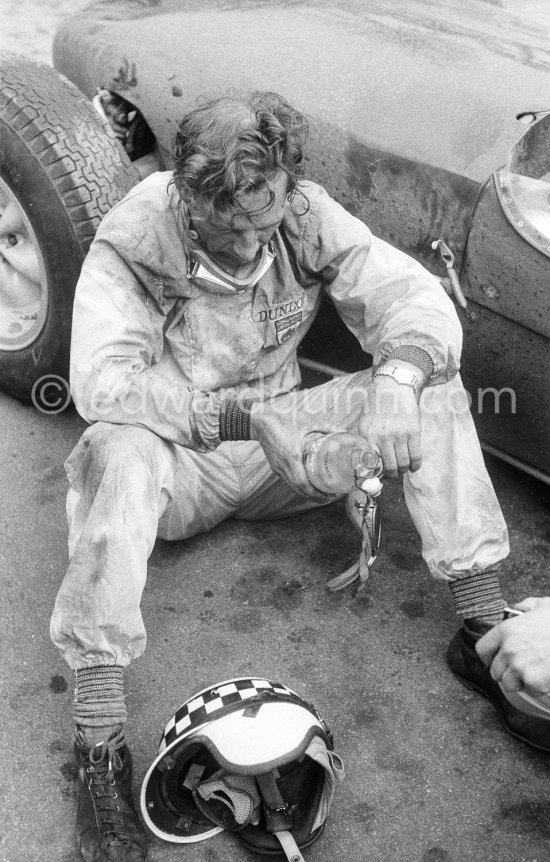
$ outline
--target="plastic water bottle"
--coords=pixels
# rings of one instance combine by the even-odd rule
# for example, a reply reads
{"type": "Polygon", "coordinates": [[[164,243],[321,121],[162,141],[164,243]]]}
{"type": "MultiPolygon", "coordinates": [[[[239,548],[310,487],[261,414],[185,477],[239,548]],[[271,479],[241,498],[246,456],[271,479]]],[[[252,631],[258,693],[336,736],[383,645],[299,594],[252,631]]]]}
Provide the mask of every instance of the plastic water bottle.
{"type": "Polygon", "coordinates": [[[379,478],[382,472],[383,467],[379,452],[370,450],[364,439],[355,434],[345,431],[326,434],[315,432],[310,433],[304,438],[303,457],[306,473],[311,484],[324,493],[333,494],[346,493],[358,486],[368,493],[373,494],[379,493],[382,487],[379,478]]]}

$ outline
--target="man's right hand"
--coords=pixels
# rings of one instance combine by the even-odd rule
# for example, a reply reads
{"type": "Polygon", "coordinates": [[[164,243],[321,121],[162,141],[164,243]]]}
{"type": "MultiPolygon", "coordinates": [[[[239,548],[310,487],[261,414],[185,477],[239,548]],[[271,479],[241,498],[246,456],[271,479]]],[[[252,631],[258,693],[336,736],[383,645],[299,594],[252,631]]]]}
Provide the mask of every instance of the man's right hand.
{"type": "Polygon", "coordinates": [[[550,695],[550,597],[545,598],[528,598],[515,606],[522,614],[508,619],[495,626],[477,642],[476,649],[480,657],[490,668],[491,676],[500,683],[505,690],[514,691],[524,689],[529,693],[550,695]]]}
{"type": "Polygon", "coordinates": [[[302,393],[298,392],[279,396],[269,401],[254,402],[251,408],[251,439],[257,440],[261,445],[274,472],[282,478],[301,495],[320,502],[327,502],[327,495],[319,491],[308,481],[303,462],[303,441],[305,436],[312,431],[331,433],[342,429],[332,421],[317,414],[310,415],[301,408],[302,393]]]}

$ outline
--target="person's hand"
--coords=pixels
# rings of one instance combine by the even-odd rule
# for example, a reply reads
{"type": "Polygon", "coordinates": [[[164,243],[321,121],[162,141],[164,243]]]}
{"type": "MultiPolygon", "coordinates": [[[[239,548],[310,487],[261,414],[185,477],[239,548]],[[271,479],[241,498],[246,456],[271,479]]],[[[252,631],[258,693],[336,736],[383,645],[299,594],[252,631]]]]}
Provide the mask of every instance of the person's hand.
{"type": "Polygon", "coordinates": [[[524,689],[537,695],[550,694],[550,598],[529,598],[514,606],[525,613],[506,620],[495,626],[476,643],[476,650],[483,662],[490,667],[490,674],[506,691],[518,691],[524,689]]]}
{"type": "Polygon", "coordinates": [[[309,481],[303,463],[303,441],[305,436],[313,430],[328,434],[343,429],[333,419],[319,414],[311,415],[303,409],[303,393],[297,392],[277,397],[268,401],[256,402],[251,406],[251,438],[260,442],[272,469],[300,494],[320,502],[326,502],[329,496],[316,489],[309,481]]]}
{"type": "Polygon", "coordinates": [[[416,397],[412,387],[398,383],[389,377],[376,377],[367,388],[368,396],[365,408],[358,422],[358,430],[374,450],[379,450],[384,466],[384,475],[392,477],[411,471],[417,471],[422,463],[420,413],[416,397]]]}

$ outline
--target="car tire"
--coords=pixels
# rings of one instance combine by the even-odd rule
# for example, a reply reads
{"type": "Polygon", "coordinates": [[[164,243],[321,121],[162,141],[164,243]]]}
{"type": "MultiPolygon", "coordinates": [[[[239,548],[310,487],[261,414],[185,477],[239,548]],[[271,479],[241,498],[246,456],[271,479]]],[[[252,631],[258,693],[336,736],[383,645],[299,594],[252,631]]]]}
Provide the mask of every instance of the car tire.
{"type": "Polygon", "coordinates": [[[14,54],[3,53],[0,75],[0,390],[33,403],[47,412],[57,412],[56,405],[70,400],[67,385],[73,296],[81,265],[102,217],[140,180],[110,128],[78,89],[51,67],[14,54]]]}

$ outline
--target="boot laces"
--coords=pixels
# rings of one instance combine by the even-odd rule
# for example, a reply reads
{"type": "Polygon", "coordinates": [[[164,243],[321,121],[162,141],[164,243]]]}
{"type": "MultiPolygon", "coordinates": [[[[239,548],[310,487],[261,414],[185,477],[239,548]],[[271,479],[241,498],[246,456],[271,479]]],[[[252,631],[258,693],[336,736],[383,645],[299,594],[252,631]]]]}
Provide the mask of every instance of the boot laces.
{"type": "Polygon", "coordinates": [[[100,826],[107,846],[125,846],[128,842],[128,836],[124,826],[124,821],[120,814],[120,805],[115,801],[119,798],[116,788],[115,770],[122,770],[122,760],[117,749],[123,745],[123,736],[121,732],[105,742],[99,743],[90,748],[88,756],[89,764],[86,769],[89,777],[89,786],[94,800],[100,826]]]}

